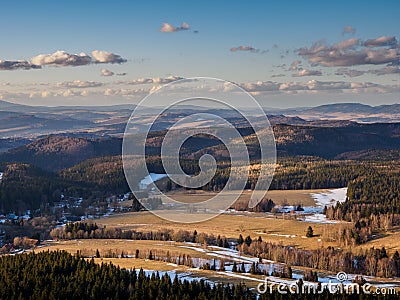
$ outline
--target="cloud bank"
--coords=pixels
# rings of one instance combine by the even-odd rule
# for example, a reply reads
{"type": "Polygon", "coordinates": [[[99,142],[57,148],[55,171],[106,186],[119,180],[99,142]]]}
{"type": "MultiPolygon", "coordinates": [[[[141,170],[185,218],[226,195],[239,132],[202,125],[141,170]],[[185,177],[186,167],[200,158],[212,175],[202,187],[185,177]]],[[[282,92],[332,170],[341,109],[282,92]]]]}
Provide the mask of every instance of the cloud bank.
{"type": "Polygon", "coordinates": [[[57,84],[58,87],[69,88],[83,88],[98,87],[104,85],[100,82],[89,81],[73,80],[75,81],[71,81],[61,82],[57,84]]]}
{"type": "Polygon", "coordinates": [[[270,81],[259,81],[255,83],[244,83],[239,85],[247,91],[253,93],[270,92],[274,91],[279,92],[308,91],[310,92],[327,91],[342,91],[348,90],[352,91],[357,92],[364,89],[372,89],[377,92],[390,91],[394,89],[400,90],[398,85],[397,87],[381,85],[369,82],[356,82],[334,81],[323,81],[311,80],[306,82],[289,82],[281,83],[270,81]]]}
{"type": "Polygon", "coordinates": [[[183,77],[175,76],[168,76],[168,77],[161,78],[163,77],[149,78],[139,78],[134,80],[123,82],[121,83],[129,84],[129,85],[148,84],[165,84],[182,79],[184,79],[183,77]]]}
{"type": "Polygon", "coordinates": [[[63,67],[70,66],[82,66],[92,64],[119,63],[118,64],[127,62],[127,60],[116,54],[108,51],[95,50],[91,52],[91,56],[83,52],[76,54],[72,54],[67,52],[63,50],[58,50],[53,53],[47,54],[40,54],[31,58],[30,61],[21,60],[11,61],[0,60],[0,70],[16,70],[21,69],[26,70],[35,69],[39,69],[43,66],[63,67]]]}
{"type": "Polygon", "coordinates": [[[39,69],[42,67],[39,65],[33,64],[27,61],[22,60],[14,61],[10,61],[0,60],[0,70],[13,70],[22,69],[26,70],[35,69],[39,69]]]}
{"type": "Polygon", "coordinates": [[[381,36],[381,37],[374,39],[369,39],[364,42],[364,46],[371,47],[376,47],[393,46],[397,46],[397,41],[395,37],[393,36],[381,36]]]}
{"type": "Polygon", "coordinates": [[[335,73],[335,75],[341,75],[351,77],[357,77],[366,74],[372,74],[380,76],[384,75],[395,74],[400,74],[400,68],[396,66],[387,66],[385,67],[376,69],[364,70],[360,70],[345,68],[339,68],[335,73]]]}
{"type": "Polygon", "coordinates": [[[349,39],[330,46],[324,42],[315,42],[310,48],[304,47],[297,50],[298,55],[309,62],[312,65],[319,65],[327,67],[341,67],[361,65],[399,64],[400,58],[400,49],[395,38],[382,36],[378,38],[368,40],[362,43],[357,39],[349,39]],[[388,48],[375,48],[378,47],[384,47],[386,46],[391,46],[388,48]]]}

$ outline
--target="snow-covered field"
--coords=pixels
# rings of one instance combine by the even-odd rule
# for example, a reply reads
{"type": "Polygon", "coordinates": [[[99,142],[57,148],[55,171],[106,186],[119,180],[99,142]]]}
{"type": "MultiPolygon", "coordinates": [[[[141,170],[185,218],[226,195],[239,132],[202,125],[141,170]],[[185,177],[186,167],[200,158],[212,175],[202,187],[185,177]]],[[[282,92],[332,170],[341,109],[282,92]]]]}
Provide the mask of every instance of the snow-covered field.
{"type": "Polygon", "coordinates": [[[305,215],[303,220],[307,222],[320,223],[337,223],[337,221],[328,220],[324,214],[322,214],[323,210],[325,206],[329,207],[335,205],[339,202],[340,204],[346,200],[347,191],[347,187],[343,188],[333,189],[325,192],[317,193],[312,193],[311,197],[315,200],[316,204],[315,206],[310,206],[304,207],[304,211],[301,213],[305,214],[305,215]]]}
{"type": "Polygon", "coordinates": [[[339,222],[340,221],[332,220],[328,220],[324,214],[320,213],[316,213],[309,215],[305,215],[303,221],[307,222],[325,224],[334,224],[339,222]]]}
{"type": "Polygon", "coordinates": [[[343,188],[333,189],[326,192],[318,193],[312,193],[311,195],[312,197],[315,201],[318,207],[330,206],[334,205],[338,202],[343,203],[346,199],[347,191],[347,187],[343,188]]]}
{"type": "MultiPolygon", "coordinates": [[[[234,261],[239,265],[244,263],[246,271],[248,272],[253,262],[257,263],[260,260],[256,257],[242,255],[239,251],[215,246],[204,247],[203,245],[195,243],[185,243],[185,245],[180,245],[178,247],[191,249],[205,254],[211,258],[209,259],[202,259],[194,261],[194,267],[184,271],[180,270],[178,265],[170,263],[168,265],[177,267],[177,269],[170,271],[160,271],[158,272],[160,276],[166,273],[170,275],[173,279],[176,275],[180,279],[190,280],[189,281],[202,279],[212,283],[215,279],[209,279],[197,273],[201,271],[199,264],[207,262],[216,264],[217,270],[220,266],[220,261],[223,259],[225,267],[225,271],[216,271],[217,274],[226,278],[236,278],[256,282],[265,282],[264,276],[255,276],[248,273],[238,273],[232,272],[232,265],[234,261]]],[[[292,267],[293,274],[292,279],[285,279],[272,276],[268,276],[268,282],[279,283],[288,285],[292,284],[297,280],[304,277],[304,271],[295,267],[292,267]]],[[[377,287],[400,287],[400,282],[396,281],[392,282],[381,282],[376,278],[368,276],[364,276],[364,278],[377,287]]],[[[318,272],[318,281],[322,283],[338,283],[338,281],[335,274],[324,272],[318,272]]],[[[275,266],[280,265],[280,263],[263,259],[259,266],[261,268],[266,269],[267,273],[271,273],[274,269],[275,266]]],[[[357,276],[354,274],[348,274],[348,279],[343,283],[349,283],[357,276]]],[[[156,271],[145,270],[145,274],[150,274],[156,271]]]]}

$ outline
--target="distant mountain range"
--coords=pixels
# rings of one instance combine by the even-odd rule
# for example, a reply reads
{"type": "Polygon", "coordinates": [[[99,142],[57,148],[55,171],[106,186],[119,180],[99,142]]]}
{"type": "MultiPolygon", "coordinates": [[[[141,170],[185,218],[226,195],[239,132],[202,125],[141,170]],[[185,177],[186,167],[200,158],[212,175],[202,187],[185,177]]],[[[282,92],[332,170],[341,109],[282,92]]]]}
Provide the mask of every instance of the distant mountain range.
{"type": "MultiPolygon", "coordinates": [[[[385,159],[396,158],[400,149],[400,123],[392,124],[361,124],[354,123],[343,126],[329,127],[278,124],[273,126],[278,156],[317,156],[325,158],[354,159],[363,159],[374,158],[385,159]]],[[[52,135],[18,147],[0,154],[0,162],[21,162],[28,163],[49,171],[58,171],[72,166],[85,160],[98,157],[121,155],[122,138],[81,138],[59,135],[52,135]]],[[[203,154],[207,153],[222,159],[229,157],[227,152],[223,150],[221,142],[217,139],[211,138],[207,135],[193,137],[183,144],[181,154],[185,157],[191,159],[199,159],[203,154]]],[[[166,131],[154,131],[148,140],[146,145],[150,155],[159,155],[162,142],[166,131]]],[[[254,158],[258,158],[259,146],[252,130],[248,128],[241,128],[241,134],[246,137],[250,155],[254,158]]]]}
{"type": "Polygon", "coordinates": [[[283,110],[279,113],[289,116],[297,116],[307,120],[319,120],[323,119],[330,120],[347,120],[366,123],[381,122],[400,122],[400,104],[373,106],[357,103],[340,103],[336,104],[331,104],[323,105],[312,108],[304,108],[283,110]]]}
{"type": "MultiPolygon", "coordinates": [[[[51,134],[59,134],[94,138],[107,136],[111,137],[116,136],[121,137],[125,129],[128,120],[135,106],[131,105],[97,106],[64,106],[52,107],[23,105],[0,101],[0,139],[33,139],[51,134]]],[[[271,124],[303,125],[307,126],[328,127],[348,126],[356,122],[365,123],[400,122],[400,104],[373,106],[355,103],[342,103],[338,104],[331,104],[310,108],[276,109],[264,109],[271,124]]],[[[151,130],[163,130],[168,128],[181,118],[197,112],[207,112],[219,115],[238,127],[247,127],[248,123],[234,112],[222,109],[215,109],[193,106],[186,106],[179,109],[173,109],[160,117],[151,130]]],[[[134,121],[138,131],[146,127],[148,121],[146,117],[153,115],[155,109],[145,107],[140,108],[139,117],[134,121]]],[[[256,116],[253,121],[255,125],[266,126],[256,116]]],[[[193,126],[201,125],[201,122],[193,123],[193,126]]],[[[5,148],[0,146],[0,153],[5,148]]],[[[218,126],[210,122],[210,126],[218,126]]],[[[248,110],[249,115],[253,113],[248,110]]]]}
{"type": "Polygon", "coordinates": [[[389,113],[396,114],[400,113],[400,104],[373,106],[357,103],[341,103],[337,104],[331,104],[318,106],[304,111],[306,112],[313,113],[324,113],[328,114],[333,113],[346,113],[363,114],[361,113],[368,114],[374,114],[389,113]]]}

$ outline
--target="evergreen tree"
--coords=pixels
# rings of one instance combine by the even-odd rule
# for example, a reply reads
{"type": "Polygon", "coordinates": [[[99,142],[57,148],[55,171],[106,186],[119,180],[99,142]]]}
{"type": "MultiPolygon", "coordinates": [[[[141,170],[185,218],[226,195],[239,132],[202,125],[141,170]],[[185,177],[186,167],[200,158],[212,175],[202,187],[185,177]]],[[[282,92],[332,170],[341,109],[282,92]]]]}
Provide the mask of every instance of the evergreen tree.
{"type": "Polygon", "coordinates": [[[314,236],[313,228],[310,226],[309,226],[306,233],[306,237],[310,238],[314,236]]]}
{"type": "Polygon", "coordinates": [[[240,233],[238,240],[237,241],[238,245],[240,245],[244,243],[244,240],[242,235],[240,233]]]}
{"type": "Polygon", "coordinates": [[[232,272],[236,272],[234,273],[238,272],[236,261],[233,263],[232,270],[232,272]]]}
{"type": "Polygon", "coordinates": [[[252,242],[252,240],[250,236],[247,236],[245,240],[246,241],[244,241],[247,246],[250,246],[252,242]]]}

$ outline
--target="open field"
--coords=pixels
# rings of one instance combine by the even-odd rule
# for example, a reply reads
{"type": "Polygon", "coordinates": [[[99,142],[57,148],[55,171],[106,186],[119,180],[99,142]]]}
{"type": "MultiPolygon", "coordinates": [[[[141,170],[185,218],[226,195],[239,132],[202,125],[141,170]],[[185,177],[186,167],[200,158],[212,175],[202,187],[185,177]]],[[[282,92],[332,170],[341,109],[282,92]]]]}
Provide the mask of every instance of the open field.
{"type": "MultiPolygon", "coordinates": [[[[190,255],[197,258],[210,259],[216,258],[214,256],[204,253],[201,246],[192,247],[188,244],[153,241],[106,240],[101,240],[93,239],[91,240],[72,240],[56,242],[48,242],[46,246],[36,249],[35,252],[62,250],[75,254],[78,250],[82,251],[82,255],[87,255],[91,256],[95,254],[96,249],[104,253],[111,249],[120,251],[123,250],[125,254],[134,254],[136,248],[147,252],[151,249],[153,253],[157,253],[157,250],[169,250],[171,254],[180,255],[190,255]],[[199,249],[197,251],[192,249],[199,249]]],[[[213,282],[222,282],[226,284],[237,284],[245,282],[250,288],[255,288],[258,283],[263,281],[261,275],[244,274],[240,275],[229,272],[224,272],[204,270],[197,268],[192,268],[182,265],[146,259],[126,258],[94,258],[95,263],[111,263],[122,268],[139,270],[141,268],[147,272],[158,271],[162,274],[167,271],[173,278],[177,276],[181,279],[193,280],[196,279],[204,279],[213,282]]]]}
{"type": "MultiPolygon", "coordinates": [[[[222,214],[213,219],[203,222],[191,224],[180,224],[166,221],[156,216],[149,212],[130,212],[96,220],[97,224],[109,227],[116,227],[124,229],[134,229],[140,231],[155,231],[167,228],[175,231],[182,230],[186,230],[191,232],[195,230],[199,233],[204,233],[224,236],[230,239],[237,239],[240,234],[244,237],[249,235],[254,239],[261,236],[263,240],[293,246],[304,249],[316,249],[322,246],[344,247],[333,241],[327,241],[320,236],[341,227],[344,228],[349,223],[324,224],[307,222],[291,219],[289,213],[284,217],[288,219],[283,220],[281,215],[275,217],[260,213],[239,212],[222,214]],[[314,237],[306,239],[305,234],[308,226],[312,226],[314,233],[314,237]]],[[[372,247],[378,248],[385,247],[390,254],[393,254],[396,250],[400,251],[400,229],[395,229],[384,234],[377,234],[376,238],[364,244],[354,247],[350,247],[354,250],[358,248],[368,249],[372,247]]]]}
{"type": "MultiPolygon", "coordinates": [[[[175,231],[182,230],[186,230],[192,232],[195,230],[199,233],[204,233],[224,236],[230,239],[237,239],[241,233],[244,237],[249,235],[253,238],[258,238],[260,235],[264,241],[282,242],[285,245],[290,245],[307,249],[315,249],[322,245],[318,237],[324,230],[328,230],[338,224],[323,224],[303,222],[294,220],[270,217],[266,217],[264,213],[250,213],[246,212],[240,213],[222,214],[211,220],[193,224],[180,224],[166,221],[161,219],[149,212],[129,212],[95,220],[97,224],[109,227],[116,227],[124,229],[134,229],[140,231],[156,231],[167,228],[175,231]],[[307,228],[311,225],[314,230],[315,238],[304,238],[307,228]]],[[[323,246],[336,246],[336,243],[324,243],[323,246]]],[[[290,218],[289,214],[286,218],[290,218]]]]}
{"type": "Polygon", "coordinates": [[[357,247],[369,249],[370,247],[380,248],[384,246],[388,253],[392,255],[395,251],[399,251],[400,253],[400,228],[397,228],[392,230],[385,233],[377,234],[376,238],[370,241],[363,245],[357,247]]]}
{"type": "MultiPolygon", "coordinates": [[[[154,241],[138,241],[111,239],[107,240],[91,239],[86,240],[69,240],[57,242],[56,241],[48,242],[46,246],[40,247],[34,251],[43,251],[64,250],[74,255],[79,249],[82,255],[89,256],[93,256],[98,248],[101,254],[110,251],[124,251],[125,255],[132,255],[137,248],[141,251],[151,251],[155,254],[168,250],[173,255],[179,256],[184,255],[189,255],[193,258],[205,259],[208,261],[216,259],[224,259],[226,268],[226,271],[218,271],[204,270],[194,267],[141,258],[138,259],[133,257],[94,258],[95,263],[111,263],[122,268],[138,270],[142,268],[147,274],[158,270],[162,275],[165,271],[173,277],[177,276],[181,279],[193,280],[196,279],[204,279],[212,282],[235,283],[244,283],[251,288],[255,288],[258,284],[264,280],[263,275],[254,275],[247,273],[235,273],[231,271],[232,261],[248,264],[259,259],[255,257],[241,255],[236,251],[226,249],[212,246],[206,247],[198,244],[154,241]]],[[[294,279],[285,279],[274,277],[270,277],[270,281],[275,282],[284,282],[289,284],[295,282],[298,278],[302,277],[303,272],[309,268],[295,266],[293,269],[294,279]]],[[[400,284],[389,279],[375,277],[370,279],[370,281],[383,286],[387,284],[396,286],[398,288],[400,284]]],[[[318,272],[321,283],[329,280],[334,280],[336,274],[326,271],[318,272]]],[[[264,264],[269,265],[271,261],[263,261],[264,264]]]]}
{"type": "MultiPolygon", "coordinates": [[[[195,230],[200,233],[204,233],[224,236],[232,240],[237,238],[241,234],[245,237],[249,234],[253,239],[261,236],[263,240],[306,249],[315,249],[322,246],[343,247],[334,241],[326,239],[327,233],[346,227],[349,223],[324,224],[316,222],[306,222],[296,219],[292,214],[278,215],[260,213],[231,211],[220,215],[213,219],[199,223],[187,224],[182,224],[165,221],[148,212],[118,214],[96,220],[100,225],[125,229],[134,229],[140,231],[155,231],[166,228],[176,231],[181,230],[186,230],[191,232],[195,230]],[[304,238],[308,226],[312,226],[315,236],[311,238],[304,238]]],[[[340,190],[317,189],[319,190],[276,190],[268,191],[267,198],[271,198],[278,205],[285,203],[289,205],[295,205],[300,203],[305,206],[316,206],[314,196],[340,190]]],[[[384,245],[390,254],[400,249],[400,231],[395,229],[384,234],[375,234],[377,238],[355,248],[380,248],[384,245]]],[[[172,194],[178,200],[187,197],[204,201],[215,193],[198,191],[194,194],[181,191],[172,194]]],[[[248,201],[252,191],[245,191],[238,201],[248,201]]]]}
{"type": "MultiPolygon", "coordinates": [[[[315,193],[319,193],[326,192],[326,189],[318,189],[314,190],[272,190],[267,192],[265,198],[272,199],[276,205],[281,205],[285,203],[288,205],[296,205],[301,204],[304,206],[314,206],[315,202],[311,195],[311,194],[315,193]]],[[[200,191],[189,191],[191,192],[181,191],[171,192],[166,195],[171,196],[174,200],[185,203],[195,203],[202,202],[208,200],[217,195],[217,193],[199,190],[200,191]]],[[[253,191],[244,190],[241,195],[237,201],[240,202],[244,202],[248,203],[251,195],[253,191]]],[[[225,192],[229,195],[229,191],[225,192]]],[[[230,192],[233,194],[235,192],[230,192]]]]}
{"type": "MultiPolygon", "coordinates": [[[[38,249],[38,251],[55,250],[65,250],[73,254],[79,251],[81,255],[93,258],[98,250],[101,258],[95,258],[95,263],[106,263],[110,262],[123,268],[132,269],[143,269],[147,272],[155,271],[166,272],[173,277],[177,276],[181,279],[196,280],[200,278],[214,282],[234,283],[245,282],[249,287],[254,288],[263,280],[263,276],[232,272],[233,262],[245,263],[247,268],[253,262],[258,262],[258,258],[244,255],[235,250],[199,244],[167,241],[106,239],[84,239],[80,240],[49,241],[47,245],[38,249]],[[166,257],[175,258],[167,261],[176,262],[176,258],[189,257],[197,262],[189,266],[149,259],[150,251],[153,256],[166,261],[166,257]],[[225,262],[226,271],[209,271],[200,269],[206,261],[211,265],[216,260],[225,262]],[[137,250],[139,251],[139,258],[134,258],[137,250]]],[[[343,248],[337,241],[327,239],[331,232],[340,232],[350,224],[345,222],[331,223],[305,222],[292,213],[281,214],[260,213],[230,210],[210,220],[197,223],[185,224],[171,222],[160,218],[149,212],[143,211],[116,214],[94,220],[98,225],[113,228],[127,229],[146,232],[172,229],[178,238],[180,230],[192,232],[196,230],[198,234],[205,233],[210,235],[226,237],[231,241],[236,241],[240,234],[244,237],[251,236],[253,240],[259,237],[266,241],[304,249],[314,249],[331,246],[338,248],[343,248]],[[309,226],[314,229],[314,237],[310,238],[304,237],[309,226]]],[[[325,201],[314,203],[315,194],[324,194],[328,195],[325,200],[330,200],[332,190],[301,191],[271,191],[267,197],[273,199],[276,204],[296,205],[301,203],[309,209],[320,205],[325,201]]],[[[400,249],[400,231],[396,228],[384,234],[376,233],[376,239],[359,246],[348,246],[351,250],[385,247],[390,254],[400,249]]],[[[291,283],[304,275],[305,267],[293,266],[293,279],[272,278],[273,282],[280,282],[291,283]]],[[[195,194],[188,194],[184,192],[174,193],[179,197],[190,197],[199,201],[214,194],[209,192],[199,192],[195,194]]],[[[378,284],[399,287],[400,283],[387,278],[370,277],[369,280],[378,284]]],[[[334,279],[336,275],[326,270],[318,270],[318,277],[321,283],[334,279]]],[[[270,270],[281,264],[271,261],[263,260],[261,264],[267,267],[263,270],[270,270]]],[[[239,201],[248,201],[251,191],[246,191],[239,201]]],[[[310,217],[314,213],[307,213],[310,217]]],[[[177,240],[173,234],[172,239],[177,240]]]]}
{"type": "Polygon", "coordinates": [[[163,254],[169,251],[172,256],[176,255],[178,256],[184,254],[204,258],[207,256],[199,252],[188,248],[178,247],[184,245],[180,243],[158,241],[136,240],[108,239],[82,239],[80,240],[71,240],[47,242],[45,246],[38,248],[39,251],[54,250],[64,250],[74,254],[79,250],[83,256],[93,256],[96,254],[96,250],[99,250],[101,256],[105,256],[110,252],[117,253],[119,256],[123,251],[124,255],[134,256],[137,248],[141,255],[148,255],[151,249],[153,255],[163,254]]]}

